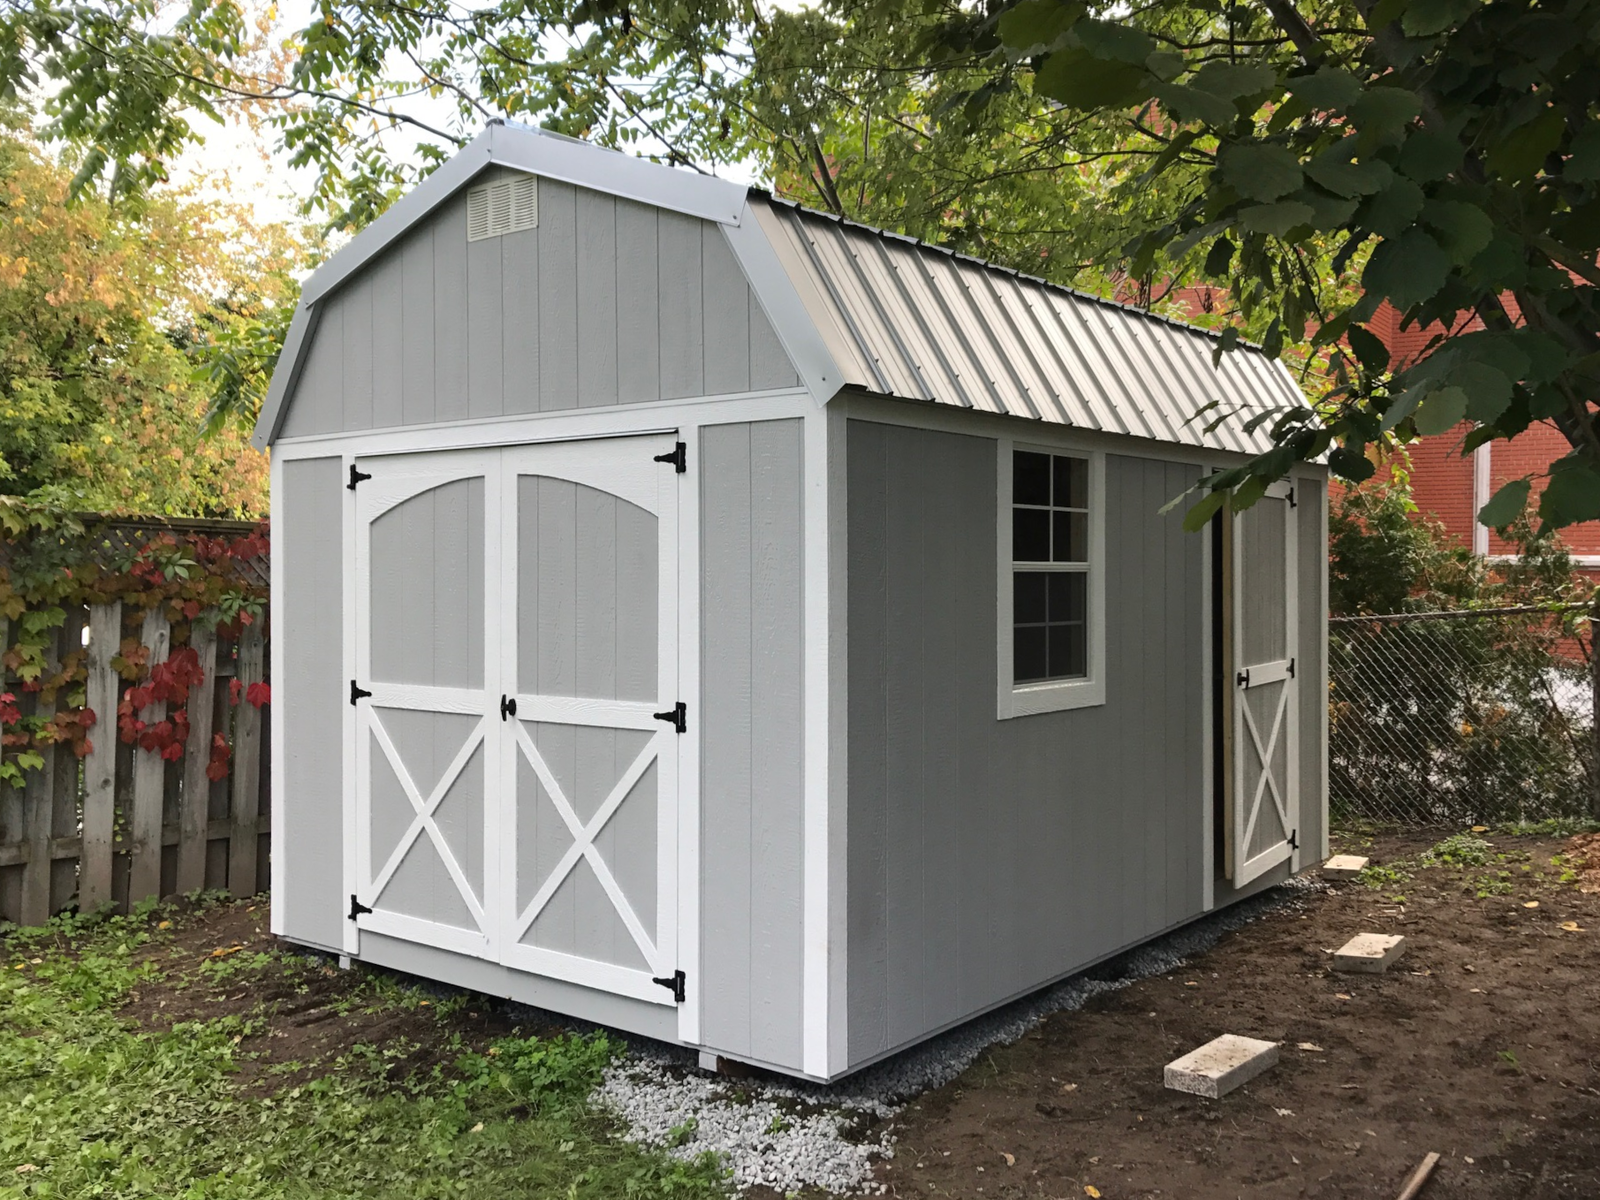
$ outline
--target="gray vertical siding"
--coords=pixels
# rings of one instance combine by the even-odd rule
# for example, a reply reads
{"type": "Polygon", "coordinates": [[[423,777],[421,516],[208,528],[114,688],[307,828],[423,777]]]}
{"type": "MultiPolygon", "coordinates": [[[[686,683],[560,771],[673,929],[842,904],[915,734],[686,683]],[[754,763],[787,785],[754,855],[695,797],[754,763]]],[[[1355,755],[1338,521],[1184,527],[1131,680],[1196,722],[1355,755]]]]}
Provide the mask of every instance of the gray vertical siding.
{"type": "Polygon", "coordinates": [[[991,439],[850,421],[848,434],[849,578],[848,1041],[852,1063],[881,1053],[1202,912],[1202,847],[1195,828],[1201,793],[1201,543],[1158,509],[1197,477],[1197,467],[1111,455],[1107,460],[1107,702],[1103,706],[999,721],[996,717],[996,447],[991,439]]]}
{"type": "Polygon", "coordinates": [[[798,1069],[801,1065],[802,916],[802,422],[788,420],[706,427],[700,457],[702,520],[702,803],[702,1041],[713,1050],[798,1069]]]}
{"type": "Polygon", "coordinates": [[[286,437],[574,408],[798,387],[798,376],[746,282],[718,225],[541,178],[538,228],[470,244],[465,237],[465,193],[455,197],[350,282],[319,303],[322,314],[281,430],[286,437]]]}
{"type": "Polygon", "coordinates": [[[274,559],[274,570],[283,572],[282,610],[274,613],[274,636],[283,640],[283,677],[274,681],[279,693],[274,719],[284,721],[284,759],[273,768],[282,772],[283,823],[274,828],[273,855],[280,859],[285,886],[274,893],[273,902],[282,930],[287,938],[331,948],[341,945],[344,929],[342,738],[343,734],[342,623],[337,616],[344,611],[342,529],[343,479],[339,457],[285,462],[273,515],[285,547],[274,559]]]}

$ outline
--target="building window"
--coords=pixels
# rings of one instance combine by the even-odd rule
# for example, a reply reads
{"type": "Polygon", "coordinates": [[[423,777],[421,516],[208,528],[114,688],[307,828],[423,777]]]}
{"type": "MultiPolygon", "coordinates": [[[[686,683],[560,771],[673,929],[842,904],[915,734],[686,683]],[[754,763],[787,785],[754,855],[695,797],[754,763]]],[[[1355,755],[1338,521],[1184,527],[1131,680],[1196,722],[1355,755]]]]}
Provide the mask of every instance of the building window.
{"type": "Polygon", "coordinates": [[[1017,446],[1003,442],[1001,469],[1001,638],[999,714],[1002,718],[1103,703],[1104,688],[1100,670],[1103,590],[1100,579],[1103,459],[1096,453],[1017,446]]]}

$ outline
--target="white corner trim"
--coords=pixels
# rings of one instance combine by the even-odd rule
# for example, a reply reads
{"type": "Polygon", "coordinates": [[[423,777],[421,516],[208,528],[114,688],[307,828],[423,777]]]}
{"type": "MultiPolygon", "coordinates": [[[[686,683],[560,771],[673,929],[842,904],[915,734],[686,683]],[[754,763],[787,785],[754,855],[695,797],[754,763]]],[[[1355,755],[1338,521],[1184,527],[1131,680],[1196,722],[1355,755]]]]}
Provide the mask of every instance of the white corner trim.
{"type": "Polygon", "coordinates": [[[802,1068],[808,1075],[829,1076],[830,990],[830,908],[829,633],[829,413],[819,406],[805,416],[802,423],[802,611],[803,615],[802,756],[803,801],[802,812],[802,1068]]]}
{"type": "Polygon", "coordinates": [[[997,531],[997,682],[997,719],[1003,720],[1035,714],[1102,705],[1106,703],[1105,600],[1106,549],[1105,544],[1105,454],[1098,450],[1074,450],[1004,438],[997,439],[996,527],[997,531]],[[1018,448],[1053,454],[1071,453],[1085,458],[1089,466],[1089,558],[1087,590],[1088,618],[1086,633],[1088,670],[1087,678],[1016,686],[1013,681],[1013,585],[1015,565],[1012,556],[1012,452],[1018,448]]]}
{"type": "Polygon", "coordinates": [[[1472,525],[1472,553],[1480,557],[1487,557],[1489,553],[1489,529],[1478,520],[1478,514],[1490,499],[1491,477],[1491,443],[1483,443],[1473,453],[1473,480],[1471,521],[1472,525]]]}

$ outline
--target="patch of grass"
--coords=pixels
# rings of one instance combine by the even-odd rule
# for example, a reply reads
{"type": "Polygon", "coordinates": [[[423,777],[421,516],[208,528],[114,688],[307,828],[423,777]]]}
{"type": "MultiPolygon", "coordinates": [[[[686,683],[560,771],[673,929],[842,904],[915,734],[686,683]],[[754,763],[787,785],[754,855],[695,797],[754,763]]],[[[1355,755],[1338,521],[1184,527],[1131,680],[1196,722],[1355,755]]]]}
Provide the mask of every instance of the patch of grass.
{"type": "Polygon", "coordinates": [[[1495,853],[1494,845],[1472,833],[1459,833],[1446,838],[1423,853],[1418,861],[1425,866],[1451,866],[1460,868],[1488,865],[1495,853]]]}
{"type": "MultiPolygon", "coordinates": [[[[701,1198],[727,1195],[725,1174],[710,1158],[690,1164],[620,1141],[586,1100],[619,1047],[602,1035],[500,1039],[479,1053],[444,1038],[447,1064],[408,1076],[400,1067],[412,1047],[400,1042],[356,1047],[329,1064],[327,1074],[267,1096],[244,1096],[232,1081],[265,1023],[260,1017],[184,1022],[167,1031],[131,1030],[116,1015],[121,1001],[158,970],[138,952],[152,938],[148,919],[133,917],[99,921],[72,919],[0,944],[0,1197],[159,1197],[177,1200],[317,1200],[358,1196],[415,1200],[473,1197],[701,1198]]],[[[217,959],[211,969],[237,981],[283,967],[242,953],[217,959]]]]}
{"type": "Polygon", "coordinates": [[[1357,875],[1357,879],[1367,888],[1378,891],[1400,885],[1411,879],[1411,873],[1402,862],[1386,864],[1372,864],[1365,868],[1357,875]]]}

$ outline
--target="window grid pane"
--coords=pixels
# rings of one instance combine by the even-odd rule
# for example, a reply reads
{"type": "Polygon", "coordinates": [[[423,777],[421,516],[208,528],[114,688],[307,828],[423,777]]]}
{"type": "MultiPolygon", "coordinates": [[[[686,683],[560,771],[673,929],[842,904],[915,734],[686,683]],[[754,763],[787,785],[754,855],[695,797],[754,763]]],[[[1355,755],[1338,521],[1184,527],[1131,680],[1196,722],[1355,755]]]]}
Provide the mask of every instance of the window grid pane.
{"type": "Polygon", "coordinates": [[[1087,458],[1014,450],[1012,499],[1013,574],[1013,682],[1018,685],[1087,678],[1088,470],[1087,458]]]}

